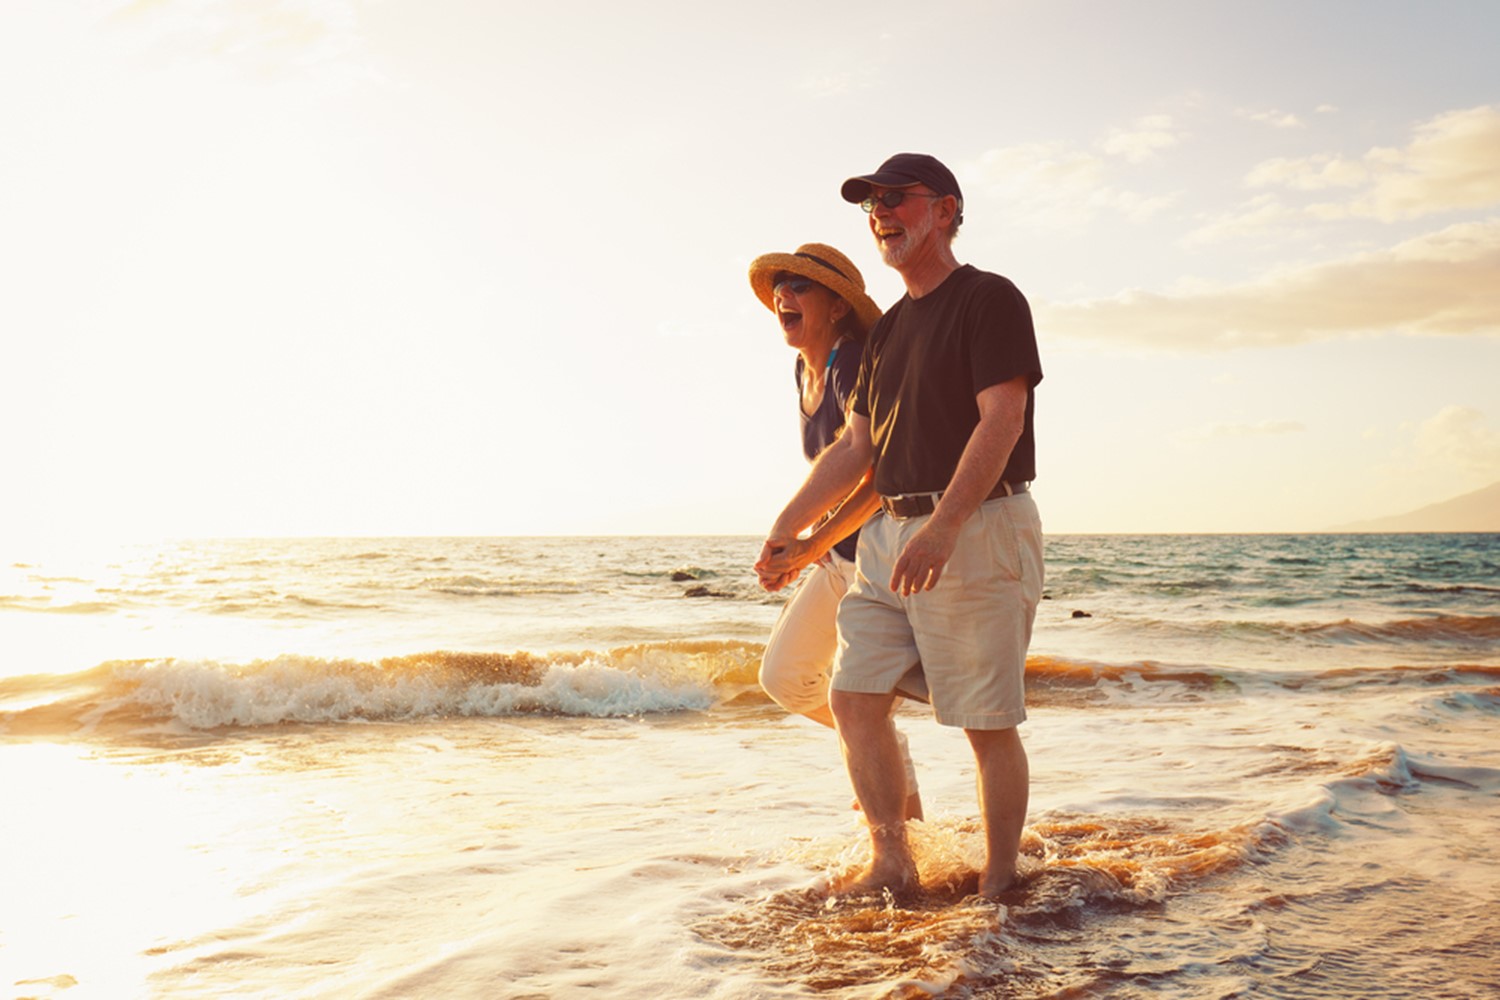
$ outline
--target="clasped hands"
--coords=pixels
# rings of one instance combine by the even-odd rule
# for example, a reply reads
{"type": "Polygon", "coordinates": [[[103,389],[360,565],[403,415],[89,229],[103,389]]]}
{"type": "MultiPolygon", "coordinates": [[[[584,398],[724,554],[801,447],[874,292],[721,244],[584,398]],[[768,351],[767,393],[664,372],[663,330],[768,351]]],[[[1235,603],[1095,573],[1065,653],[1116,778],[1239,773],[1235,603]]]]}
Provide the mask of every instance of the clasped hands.
{"type": "Polygon", "coordinates": [[[754,566],[761,587],[768,592],[776,592],[795,581],[806,566],[827,558],[826,552],[820,557],[808,539],[781,537],[774,535],[766,540],[754,566]]]}

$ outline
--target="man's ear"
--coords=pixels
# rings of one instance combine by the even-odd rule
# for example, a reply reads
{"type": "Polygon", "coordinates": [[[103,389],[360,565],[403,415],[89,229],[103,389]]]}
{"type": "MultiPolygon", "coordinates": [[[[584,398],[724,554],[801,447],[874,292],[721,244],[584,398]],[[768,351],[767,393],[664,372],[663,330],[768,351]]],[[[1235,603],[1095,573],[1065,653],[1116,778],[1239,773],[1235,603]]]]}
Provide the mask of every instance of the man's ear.
{"type": "Polygon", "coordinates": [[[952,195],[945,195],[938,202],[942,211],[947,214],[941,220],[945,226],[953,221],[957,216],[959,212],[959,205],[957,197],[952,195]]]}

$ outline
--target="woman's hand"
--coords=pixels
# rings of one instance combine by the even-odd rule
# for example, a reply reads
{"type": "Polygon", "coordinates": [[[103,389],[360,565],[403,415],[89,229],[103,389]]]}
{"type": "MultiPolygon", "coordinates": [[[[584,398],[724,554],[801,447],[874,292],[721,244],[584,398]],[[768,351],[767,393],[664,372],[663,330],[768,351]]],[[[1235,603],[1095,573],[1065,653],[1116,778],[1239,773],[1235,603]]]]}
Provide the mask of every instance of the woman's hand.
{"type": "Polygon", "coordinates": [[[795,580],[803,569],[817,560],[822,554],[816,545],[805,539],[772,537],[767,539],[754,567],[764,590],[774,592],[781,589],[795,580]]]}

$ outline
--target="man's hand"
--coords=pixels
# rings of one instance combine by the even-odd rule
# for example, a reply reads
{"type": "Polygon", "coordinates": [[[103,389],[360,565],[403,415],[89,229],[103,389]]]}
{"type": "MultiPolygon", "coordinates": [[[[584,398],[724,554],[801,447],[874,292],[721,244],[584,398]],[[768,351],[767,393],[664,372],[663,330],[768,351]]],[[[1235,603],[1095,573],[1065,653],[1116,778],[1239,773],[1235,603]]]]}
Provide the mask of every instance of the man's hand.
{"type": "Polygon", "coordinates": [[[762,588],[770,592],[778,591],[797,579],[802,569],[814,561],[811,548],[806,541],[796,538],[773,537],[767,539],[754,566],[762,588]]]}
{"type": "Polygon", "coordinates": [[[933,517],[929,519],[909,540],[895,564],[890,582],[891,591],[905,597],[935,587],[941,577],[943,570],[953,553],[958,535],[957,529],[947,529],[933,517]]]}
{"type": "Polygon", "coordinates": [[[764,576],[777,576],[789,573],[795,577],[801,570],[818,561],[817,547],[808,539],[791,539],[770,552],[763,550],[762,555],[755,565],[757,572],[764,576]]]}

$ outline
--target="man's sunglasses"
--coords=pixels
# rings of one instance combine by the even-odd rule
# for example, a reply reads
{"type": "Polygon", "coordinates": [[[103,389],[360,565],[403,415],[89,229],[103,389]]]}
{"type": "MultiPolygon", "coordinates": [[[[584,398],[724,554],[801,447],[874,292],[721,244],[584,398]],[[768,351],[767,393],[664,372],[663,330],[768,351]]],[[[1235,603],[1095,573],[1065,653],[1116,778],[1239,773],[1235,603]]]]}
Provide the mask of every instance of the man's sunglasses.
{"type": "Polygon", "coordinates": [[[899,206],[908,197],[942,198],[944,195],[914,192],[898,189],[892,189],[877,195],[873,194],[860,202],[860,207],[868,213],[873,213],[878,202],[888,208],[893,209],[899,206]]]}

